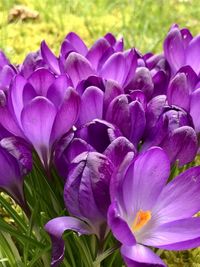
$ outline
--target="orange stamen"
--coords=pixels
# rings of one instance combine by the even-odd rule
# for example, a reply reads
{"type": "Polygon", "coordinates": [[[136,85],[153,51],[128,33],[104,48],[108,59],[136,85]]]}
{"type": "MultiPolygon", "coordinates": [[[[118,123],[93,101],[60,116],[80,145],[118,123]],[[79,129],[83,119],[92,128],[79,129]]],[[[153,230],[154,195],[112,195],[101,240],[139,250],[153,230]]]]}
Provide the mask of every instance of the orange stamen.
{"type": "Polygon", "coordinates": [[[139,230],[146,225],[151,218],[151,213],[152,212],[148,211],[139,210],[137,213],[133,223],[132,228],[133,231],[137,231],[139,230]]]}

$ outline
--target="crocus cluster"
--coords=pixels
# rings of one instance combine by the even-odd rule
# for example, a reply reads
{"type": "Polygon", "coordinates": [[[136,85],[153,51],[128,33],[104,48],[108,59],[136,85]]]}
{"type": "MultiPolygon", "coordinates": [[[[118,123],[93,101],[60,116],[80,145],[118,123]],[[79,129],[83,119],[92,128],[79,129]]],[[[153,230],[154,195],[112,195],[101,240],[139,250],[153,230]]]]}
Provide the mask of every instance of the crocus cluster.
{"type": "Polygon", "coordinates": [[[171,168],[184,166],[194,160],[199,150],[198,138],[200,131],[200,36],[193,37],[188,29],[180,29],[178,25],[173,25],[165,38],[162,54],[141,53],[135,48],[125,50],[123,39],[118,40],[110,33],[99,39],[89,48],[79,36],[72,32],[67,35],[61,45],[59,55],[55,55],[43,40],[39,50],[28,54],[23,63],[16,66],[11,64],[4,54],[0,53],[0,187],[11,195],[24,208],[26,204],[23,192],[23,178],[32,168],[32,152],[36,153],[48,174],[55,167],[64,183],[63,194],[65,206],[69,216],[53,218],[44,226],[52,241],[52,267],[58,266],[64,257],[65,246],[62,236],[65,230],[71,230],[86,235],[94,234],[102,244],[110,231],[121,244],[121,254],[127,266],[167,266],[149,247],[173,250],[184,250],[200,246],[200,218],[195,216],[200,209],[200,167],[189,168],[169,182],[171,168]]]}

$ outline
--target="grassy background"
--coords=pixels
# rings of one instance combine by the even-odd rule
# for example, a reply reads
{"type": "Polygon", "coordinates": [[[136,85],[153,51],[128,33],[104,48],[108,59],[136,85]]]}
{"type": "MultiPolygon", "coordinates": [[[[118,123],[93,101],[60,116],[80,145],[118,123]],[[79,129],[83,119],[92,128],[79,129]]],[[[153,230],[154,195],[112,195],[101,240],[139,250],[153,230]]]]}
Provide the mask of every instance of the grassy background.
{"type": "Polygon", "coordinates": [[[0,0],[0,48],[4,50],[14,63],[20,63],[28,52],[37,50],[40,44],[41,40],[45,39],[50,46],[58,53],[58,49],[62,40],[69,31],[75,31],[83,38],[88,45],[91,45],[94,40],[110,31],[119,36],[124,35],[126,47],[135,46],[143,52],[150,51],[161,51],[163,39],[171,24],[177,23],[184,27],[189,27],[194,34],[200,32],[199,22],[200,18],[200,7],[199,0],[125,0],[121,1],[117,0],[98,0],[94,1],[90,0],[60,0],[56,2],[53,0],[0,0]],[[39,13],[39,18],[35,20],[23,21],[19,19],[12,23],[8,23],[8,14],[10,9],[16,5],[24,5],[39,13]]]}
{"type": "MultiPolygon", "coordinates": [[[[124,36],[126,48],[135,46],[143,52],[153,51],[154,52],[161,52],[163,40],[171,24],[178,23],[182,27],[189,27],[193,34],[200,33],[200,7],[199,0],[125,0],[121,1],[115,0],[98,0],[94,1],[90,0],[58,0],[55,5],[55,0],[0,0],[0,49],[3,49],[13,63],[21,63],[27,53],[38,49],[41,41],[45,39],[52,49],[57,53],[61,42],[69,31],[76,31],[89,46],[99,37],[108,32],[114,33],[117,37],[124,36]],[[39,19],[23,21],[18,19],[11,23],[8,23],[8,17],[9,11],[16,5],[23,5],[39,13],[39,19]]],[[[166,252],[162,257],[166,259],[168,266],[181,267],[200,267],[200,254],[198,249],[189,252],[179,253],[166,252]]],[[[13,264],[4,266],[15,266],[13,264]]]]}

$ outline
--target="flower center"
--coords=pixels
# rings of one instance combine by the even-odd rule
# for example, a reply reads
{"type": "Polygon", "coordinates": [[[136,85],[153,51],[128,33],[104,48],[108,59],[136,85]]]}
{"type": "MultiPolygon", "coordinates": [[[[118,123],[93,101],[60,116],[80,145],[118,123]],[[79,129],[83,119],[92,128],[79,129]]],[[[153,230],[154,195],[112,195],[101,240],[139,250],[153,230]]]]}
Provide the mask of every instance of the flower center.
{"type": "Polygon", "coordinates": [[[138,231],[148,223],[148,222],[151,218],[151,212],[147,210],[148,211],[139,210],[137,213],[131,228],[133,232],[138,231]]]}

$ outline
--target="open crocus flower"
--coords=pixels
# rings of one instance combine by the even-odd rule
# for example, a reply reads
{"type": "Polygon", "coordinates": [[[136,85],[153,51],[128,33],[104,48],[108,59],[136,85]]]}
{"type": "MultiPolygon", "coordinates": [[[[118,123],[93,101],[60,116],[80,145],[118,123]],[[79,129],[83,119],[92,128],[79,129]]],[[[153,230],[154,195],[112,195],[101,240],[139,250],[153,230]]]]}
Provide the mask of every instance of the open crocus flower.
{"type": "Polygon", "coordinates": [[[76,121],[78,116],[80,103],[80,98],[78,94],[74,89],[70,87],[70,82],[66,75],[62,75],[56,78],[49,70],[42,68],[33,72],[31,76],[27,79],[20,75],[16,75],[8,95],[1,90],[1,104],[0,121],[3,126],[14,135],[19,136],[25,139],[33,145],[45,167],[48,168],[50,162],[53,146],[57,140],[70,130],[76,121]]]}
{"type": "Polygon", "coordinates": [[[174,75],[181,67],[189,65],[196,73],[198,75],[199,75],[200,69],[200,64],[199,55],[200,47],[199,49],[200,43],[200,37],[199,35],[193,38],[189,30],[185,28],[180,30],[178,26],[179,25],[173,25],[170,30],[164,42],[164,53],[167,60],[170,66],[172,71],[172,75],[174,75]]]}
{"type": "Polygon", "coordinates": [[[162,249],[175,250],[182,250],[194,248],[200,246],[200,218],[194,216],[200,209],[200,167],[191,168],[178,176],[166,185],[170,172],[170,163],[167,156],[162,149],[155,147],[139,155],[129,166],[119,171],[118,175],[112,177],[110,189],[112,204],[110,205],[108,213],[108,223],[114,235],[122,244],[121,253],[128,267],[137,266],[137,267],[150,266],[157,266],[161,267],[166,266],[158,256],[151,251],[148,247],[154,247],[162,249]]]}

